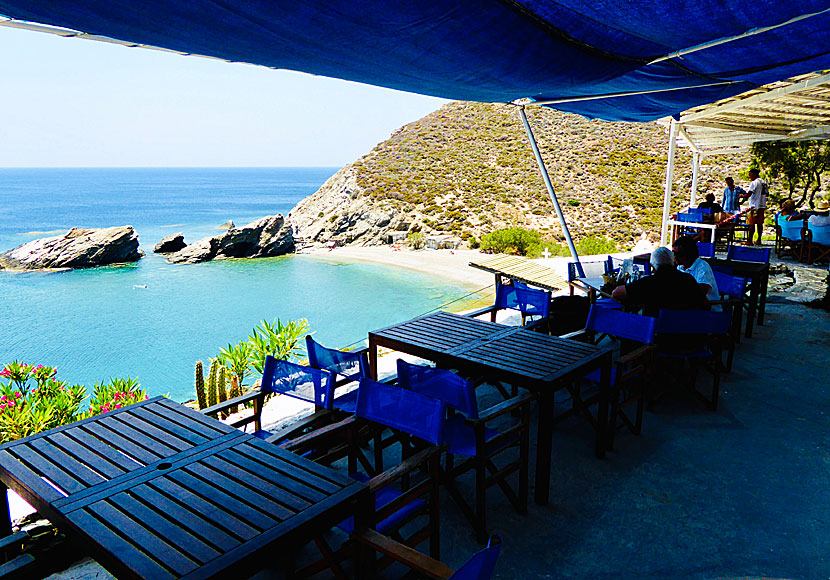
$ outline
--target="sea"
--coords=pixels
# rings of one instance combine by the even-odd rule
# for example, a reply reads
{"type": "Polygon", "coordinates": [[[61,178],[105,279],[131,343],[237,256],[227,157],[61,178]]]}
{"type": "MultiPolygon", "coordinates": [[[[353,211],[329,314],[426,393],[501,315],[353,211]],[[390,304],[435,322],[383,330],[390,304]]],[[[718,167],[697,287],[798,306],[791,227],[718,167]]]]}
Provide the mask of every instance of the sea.
{"type": "Polygon", "coordinates": [[[194,398],[194,363],[216,357],[220,348],[243,340],[260,321],[307,319],[315,339],[328,346],[341,347],[364,344],[368,332],[450,304],[457,310],[472,289],[434,276],[379,264],[338,260],[298,254],[266,259],[220,261],[189,265],[167,264],[163,256],[151,252],[156,242],[170,233],[183,232],[187,243],[222,232],[218,226],[232,219],[238,227],[266,215],[287,214],[297,202],[316,191],[338,168],[29,168],[0,170],[0,252],[41,237],[61,235],[72,227],[98,228],[129,224],[137,230],[145,257],[133,264],[54,273],[38,272],[15,273],[0,271],[0,366],[15,360],[57,367],[59,379],[89,386],[112,377],[136,377],[150,396],[162,394],[180,402],[194,398]]]}

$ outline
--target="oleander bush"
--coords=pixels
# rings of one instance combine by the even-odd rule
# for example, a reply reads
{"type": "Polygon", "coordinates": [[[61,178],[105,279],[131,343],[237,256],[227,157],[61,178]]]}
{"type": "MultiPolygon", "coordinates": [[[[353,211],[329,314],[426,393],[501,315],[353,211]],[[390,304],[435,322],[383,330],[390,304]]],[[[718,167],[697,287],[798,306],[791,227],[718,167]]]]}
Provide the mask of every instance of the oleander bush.
{"type": "Polygon", "coordinates": [[[28,364],[15,361],[5,365],[0,373],[0,379],[6,379],[5,383],[0,380],[0,442],[3,443],[25,437],[88,417],[116,409],[146,399],[147,395],[140,387],[137,379],[128,378],[124,379],[112,378],[106,383],[95,383],[93,394],[86,409],[82,409],[82,404],[87,398],[87,388],[82,385],[73,385],[57,379],[57,369],[49,366],[28,364]]]}

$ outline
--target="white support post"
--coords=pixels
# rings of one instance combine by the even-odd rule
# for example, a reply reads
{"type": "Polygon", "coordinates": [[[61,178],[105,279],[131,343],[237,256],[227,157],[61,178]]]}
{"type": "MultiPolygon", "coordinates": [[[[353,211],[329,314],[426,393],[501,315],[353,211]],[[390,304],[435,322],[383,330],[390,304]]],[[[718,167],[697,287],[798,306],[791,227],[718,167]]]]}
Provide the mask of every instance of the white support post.
{"type": "Polygon", "coordinates": [[[670,125],[668,161],[667,166],[665,186],[664,199],[661,230],[660,245],[665,246],[667,241],[668,233],[668,223],[670,207],[672,187],[676,148],[676,142],[679,129],[679,122],[673,118],[670,125]]]}
{"type": "Polygon", "coordinates": [[[690,207],[696,207],[697,203],[696,201],[696,197],[698,186],[699,167],[700,159],[700,154],[697,152],[693,152],[693,169],[691,190],[690,203],[690,207]]]}
{"type": "Polygon", "coordinates": [[[581,264],[562,211],[551,182],[545,165],[525,112],[524,106],[519,106],[518,110],[541,174],[546,187],[558,217],[567,243],[572,256],[575,262],[579,277],[584,277],[584,271],[581,264]]]}

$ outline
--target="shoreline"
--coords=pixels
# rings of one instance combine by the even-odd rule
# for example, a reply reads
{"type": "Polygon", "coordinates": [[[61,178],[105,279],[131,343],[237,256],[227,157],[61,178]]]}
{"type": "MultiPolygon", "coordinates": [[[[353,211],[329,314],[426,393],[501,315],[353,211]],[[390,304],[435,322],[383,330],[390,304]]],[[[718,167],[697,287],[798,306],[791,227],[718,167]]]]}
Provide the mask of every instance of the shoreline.
{"type": "Polygon", "coordinates": [[[494,275],[469,266],[470,261],[483,255],[479,250],[432,250],[428,249],[416,250],[407,249],[393,250],[391,246],[343,246],[330,250],[324,247],[313,247],[295,254],[299,256],[308,256],[318,259],[340,262],[370,262],[403,268],[440,277],[478,290],[494,284],[494,275]]]}

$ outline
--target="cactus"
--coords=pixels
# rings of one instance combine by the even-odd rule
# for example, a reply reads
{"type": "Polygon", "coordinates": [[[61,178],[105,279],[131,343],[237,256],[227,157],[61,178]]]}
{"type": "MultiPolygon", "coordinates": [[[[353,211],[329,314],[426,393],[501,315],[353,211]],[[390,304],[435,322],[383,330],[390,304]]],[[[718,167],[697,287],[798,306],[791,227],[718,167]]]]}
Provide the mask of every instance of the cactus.
{"type": "Polygon", "coordinates": [[[220,365],[218,372],[217,388],[218,402],[223,403],[228,400],[227,393],[227,371],[225,365],[220,365]]]}
{"type": "Polygon", "coordinates": [[[195,388],[199,406],[199,409],[203,409],[207,407],[207,399],[204,380],[203,365],[202,361],[197,361],[195,369],[195,388]]]}
{"type": "Polygon", "coordinates": [[[218,372],[219,364],[217,359],[213,359],[210,366],[208,384],[208,406],[211,407],[217,404],[217,388],[218,372]]]}
{"type": "MultiPolygon", "coordinates": [[[[243,394],[239,383],[238,377],[235,375],[231,375],[231,383],[229,395],[229,398],[232,399],[239,397],[243,394]]],[[[233,414],[238,411],[238,406],[234,406],[229,409],[229,413],[233,414]]]]}

